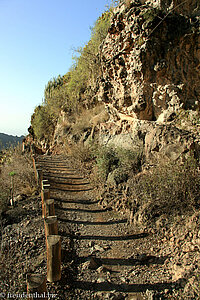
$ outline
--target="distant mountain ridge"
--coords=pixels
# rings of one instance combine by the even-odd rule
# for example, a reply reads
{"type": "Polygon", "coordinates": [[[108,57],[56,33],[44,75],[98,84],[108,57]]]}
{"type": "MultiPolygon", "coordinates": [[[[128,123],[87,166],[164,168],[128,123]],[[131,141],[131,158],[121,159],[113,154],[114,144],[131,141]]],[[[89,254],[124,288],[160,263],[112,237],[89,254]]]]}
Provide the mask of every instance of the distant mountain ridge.
{"type": "Polygon", "coordinates": [[[19,143],[21,143],[24,138],[24,136],[23,135],[19,137],[17,136],[10,135],[2,133],[0,133],[0,150],[2,150],[10,147],[11,146],[15,146],[19,143]]]}

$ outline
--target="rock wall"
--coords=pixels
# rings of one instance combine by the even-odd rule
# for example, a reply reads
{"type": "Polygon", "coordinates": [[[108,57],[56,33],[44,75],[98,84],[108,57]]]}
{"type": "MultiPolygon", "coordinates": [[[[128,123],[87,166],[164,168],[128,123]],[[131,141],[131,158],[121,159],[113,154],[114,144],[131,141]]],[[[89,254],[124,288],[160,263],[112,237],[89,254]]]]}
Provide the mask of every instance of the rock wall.
{"type": "Polygon", "coordinates": [[[176,123],[173,121],[182,110],[198,110],[200,106],[200,21],[198,15],[200,11],[199,3],[195,0],[187,1],[182,4],[180,0],[140,1],[132,1],[129,6],[122,4],[114,11],[108,35],[100,47],[100,54],[102,73],[99,83],[98,100],[105,102],[110,116],[110,122],[101,125],[100,140],[106,144],[113,144],[119,145],[128,144],[131,148],[142,143],[148,157],[151,151],[160,152],[169,142],[173,144],[169,151],[176,152],[172,157],[177,158],[180,153],[189,151],[196,137],[190,134],[190,138],[186,137],[189,132],[176,127],[176,123]],[[158,145],[154,146],[150,145],[156,140],[158,145]],[[172,123],[171,126],[164,127],[172,123]]]}
{"type": "Polygon", "coordinates": [[[98,97],[99,99],[109,103],[122,112],[142,120],[153,120],[162,119],[161,114],[167,110],[164,115],[168,118],[182,106],[186,108],[193,108],[199,104],[200,89],[199,84],[200,74],[199,70],[200,66],[200,45],[199,22],[196,18],[193,23],[186,17],[172,12],[167,17],[165,12],[146,4],[144,5],[134,2],[131,8],[127,8],[123,4],[114,14],[109,32],[104,42],[101,46],[101,57],[102,75],[98,97]]]}
{"type": "Polygon", "coordinates": [[[134,1],[125,1],[114,10],[107,36],[100,47],[98,56],[100,60],[101,74],[93,87],[89,87],[99,102],[105,103],[107,112],[105,120],[100,115],[96,116],[91,115],[91,120],[84,130],[76,135],[72,132],[73,123],[68,122],[68,118],[63,111],[55,130],[52,146],[64,144],[65,140],[87,143],[96,135],[100,143],[110,146],[115,146],[144,152],[145,162],[151,162],[156,158],[164,157],[175,160],[182,156],[193,152],[196,157],[200,157],[200,55],[200,11],[199,2],[192,0],[185,1],[175,0],[166,0],[152,1],[136,0],[134,1]]]}
{"type": "Polygon", "coordinates": [[[180,14],[187,16],[199,16],[200,14],[200,4],[198,0],[186,0],[188,1],[178,0],[141,0],[141,3],[150,5],[157,8],[164,10],[166,12],[172,11],[172,10],[177,13],[180,14]]]}

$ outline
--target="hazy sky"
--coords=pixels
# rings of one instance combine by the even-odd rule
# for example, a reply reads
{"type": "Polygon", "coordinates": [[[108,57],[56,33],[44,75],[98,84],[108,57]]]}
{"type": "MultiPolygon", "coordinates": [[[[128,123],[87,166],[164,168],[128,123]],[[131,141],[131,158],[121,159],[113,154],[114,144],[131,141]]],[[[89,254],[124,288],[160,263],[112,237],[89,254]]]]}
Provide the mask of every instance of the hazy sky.
{"type": "Polygon", "coordinates": [[[45,84],[52,78],[60,74],[64,75],[72,64],[72,49],[85,44],[90,38],[90,28],[101,14],[111,2],[111,0],[26,0],[0,0],[0,132],[15,135],[27,134],[27,129],[30,125],[30,118],[36,106],[42,102],[45,84]]]}

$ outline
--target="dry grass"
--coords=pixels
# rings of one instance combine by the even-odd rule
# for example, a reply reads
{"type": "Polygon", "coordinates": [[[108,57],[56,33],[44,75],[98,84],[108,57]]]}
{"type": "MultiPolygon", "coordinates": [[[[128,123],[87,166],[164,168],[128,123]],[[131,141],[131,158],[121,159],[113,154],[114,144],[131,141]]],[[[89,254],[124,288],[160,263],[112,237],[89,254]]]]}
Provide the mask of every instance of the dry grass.
{"type": "Polygon", "coordinates": [[[130,8],[131,4],[132,1],[130,0],[125,0],[124,2],[126,7],[130,8]]]}
{"type": "Polygon", "coordinates": [[[9,203],[11,190],[11,174],[13,174],[14,184],[14,196],[21,195],[23,194],[28,196],[33,194],[36,190],[36,185],[32,163],[32,161],[29,154],[22,154],[20,145],[14,149],[8,150],[4,156],[4,163],[0,167],[0,197],[1,209],[4,210],[9,203]]]}
{"type": "Polygon", "coordinates": [[[93,125],[91,121],[94,117],[102,113],[105,109],[104,105],[99,105],[91,109],[85,110],[84,109],[76,119],[75,123],[72,126],[72,133],[75,134],[81,135],[82,134],[86,131],[92,128],[93,125]]]}
{"type": "Polygon", "coordinates": [[[166,221],[171,221],[178,216],[185,216],[193,214],[196,210],[200,209],[200,180],[198,164],[192,157],[182,163],[178,162],[161,162],[150,170],[138,176],[134,177],[130,184],[130,205],[142,222],[153,222],[165,215],[166,221]]]}
{"type": "Polygon", "coordinates": [[[89,145],[85,145],[81,142],[77,143],[72,143],[70,144],[66,143],[64,149],[64,153],[70,156],[76,160],[77,160],[83,163],[86,162],[88,162],[92,160],[92,155],[91,150],[89,145]]]}

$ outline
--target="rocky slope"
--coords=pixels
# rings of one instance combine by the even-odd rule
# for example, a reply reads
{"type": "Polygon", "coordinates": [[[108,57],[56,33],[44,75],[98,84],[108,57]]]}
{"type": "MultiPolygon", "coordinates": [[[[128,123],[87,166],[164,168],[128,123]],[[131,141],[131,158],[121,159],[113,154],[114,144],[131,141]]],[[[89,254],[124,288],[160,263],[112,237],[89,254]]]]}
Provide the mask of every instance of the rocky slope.
{"type": "Polygon", "coordinates": [[[102,82],[100,85],[99,98],[111,104],[121,112],[131,116],[136,117],[141,120],[166,120],[166,110],[168,110],[168,118],[181,107],[188,108],[194,108],[199,105],[198,101],[200,92],[198,84],[199,78],[199,68],[200,55],[199,46],[200,42],[199,31],[199,22],[198,17],[190,18],[177,13],[176,10],[171,9],[171,12],[167,14],[159,6],[155,7],[149,3],[142,4],[134,1],[128,7],[124,4],[117,8],[112,20],[108,35],[101,46],[101,63],[103,74],[102,82]]]}

